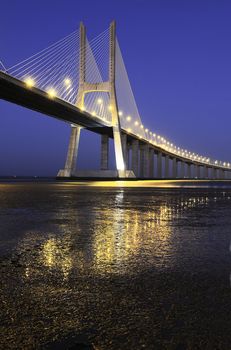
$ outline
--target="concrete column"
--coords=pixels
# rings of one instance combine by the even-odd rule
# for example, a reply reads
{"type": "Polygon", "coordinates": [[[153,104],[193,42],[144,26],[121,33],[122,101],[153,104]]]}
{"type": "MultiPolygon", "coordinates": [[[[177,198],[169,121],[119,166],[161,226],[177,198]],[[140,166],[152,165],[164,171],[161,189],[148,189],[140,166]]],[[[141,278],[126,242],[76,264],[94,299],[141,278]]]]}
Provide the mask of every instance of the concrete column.
{"type": "Polygon", "coordinates": [[[122,134],[121,137],[122,141],[122,145],[124,157],[126,165],[126,169],[128,169],[129,165],[128,162],[129,164],[129,151],[127,143],[127,136],[126,134],[122,134]]]}
{"type": "Polygon", "coordinates": [[[148,145],[144,145],[144,178],[148,178],[149,176],[149,149],[148,145]]]}
{"type": "Polygon", "coordinates": [[[169,157],[167,154],[165,157],[165,178],[169,178],[169,157]]]}
{"type": "Polygon", "coordinates": [[[219,171],[220,175],[220,177],[219,175],[220,179],[224,179],[224,170],[220,169],[220,173],[219,171]]]}
{"type": "Polygon", "coordinates": [[[130,169],[131,165],[130,162],[131,164],[130,159],[130,155],[131,145],[127,144],[127,151],[125,155],[126,162],[127,166],[127,169],[130,169]]]}
{"type": "Polygon", "coordinates": [[[149,150],[149,177],[152,178],[154,177],[154,150],[155,149],[151,148],[149,150]]]}
{"type": "Polygon", "coordinates": [[[139,145],[139,141],[135,139],[133,139],[132,142],[132,169],[135,175],[138,176],[138,161],[139,145]]]}
{"type": "Polygon", "coordinates": [[[71,129],[71,133],[68,150],[67,155],[64,172],[64,176],[72,176],[74,173],[76,169],[76,163],[77,159],[79,142],[80,134],[81,127],[77,126],[72,126],[71,129]]]}
{"type": "Polygon", "coordinates": [[[192,177],[191,170],[191,165],[189,162],[187,165],[187,178],[191,179],[190,178],[192,177]]]}
{"type": "Polygon", "coordinates": [[[140,177],[145,178],[149,177],[148,176],[149,170],[148,164],[149,158],[149,150],[148,145],[143,145],[141,146],[140,147],[140,177]]]}
{"type": "Polygon", "coordinates": [[[139,177],[143,178],[144,174],[144,151],[142,146],[140,144],[139,151],[139,157],[140,155],[139,164],[139,177]]]}
{"type": "Polygon", "coordinates": [[[209,178],[209,174],[208,167],[206,166],[204,166],[204,178],[207,179],[209,178]]]}
{"type": "Polygon", "coordinates": [[[197,165],[196,168],[196,174],[198,175],[196,175],[199,180],[200,176],[200,165],[197,165]]]}
{"type": "Polygon", "coordinates": [[[211,168],[212,172],[212,179],[216,179],[216,170],[213,166],[213,168],[211,168]]]}
{"type": "Polygon", "coordinates": [[[173,158],[172,167],[172,176],[175,180],[177,177],[177,162],[176,158],[173,158]]]}
{"type": "Polygon", "coordinates": [[[182,160],[181,162],[180,175],[180,177],[183,179],[185,175],[185,164],[182,160]]]}
{"type": "Polygon", "coordinates": [[[158,178],[162,178],[162,152],[158,152],[157,157],[157,176],[158,178]]]}
{"type": "Polygon", "coordinates": [[[108,135],[101,135],[101,170],[108,170],[109,150],[109,139],[108,135]]]}

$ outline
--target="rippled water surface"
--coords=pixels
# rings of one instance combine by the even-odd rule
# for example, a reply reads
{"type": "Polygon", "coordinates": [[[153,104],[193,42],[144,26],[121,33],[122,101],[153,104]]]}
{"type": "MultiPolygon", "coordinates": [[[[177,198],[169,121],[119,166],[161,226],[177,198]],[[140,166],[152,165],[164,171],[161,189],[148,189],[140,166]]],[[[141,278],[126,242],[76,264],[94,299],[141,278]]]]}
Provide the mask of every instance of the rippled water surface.
{"type": "Polygon", "coordinates": [[[133,182],[132,188],[124,187],[118,183],[115,187],[105,186],[57,183],[55,182],[0,183],[0,254],[1,288],[0,349],[67,349],[79,342],[93,344],[98,350],[141,349],[231,349],[231,296],[230,283],[231,191],[230,187],[204,188],[174,188],[136,187],[133,182]]]}

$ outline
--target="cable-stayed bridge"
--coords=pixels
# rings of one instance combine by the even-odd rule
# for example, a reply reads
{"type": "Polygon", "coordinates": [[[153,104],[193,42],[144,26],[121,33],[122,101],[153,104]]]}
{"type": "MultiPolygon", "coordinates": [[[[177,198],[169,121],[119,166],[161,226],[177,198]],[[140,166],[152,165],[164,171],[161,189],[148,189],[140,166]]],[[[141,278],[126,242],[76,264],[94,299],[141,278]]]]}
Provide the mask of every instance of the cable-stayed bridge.
{"type": "Polygon", "coordinates": [[[71,124],[71,133],[65,166],[58,173],[58,177],[110,177],[127,178],[131,177],[144,178],[189,178],[222,179],[231,177],[231,163],[212,159],[204,155],[200,155],[179,147],[157,133],[147,129],[142,122],[131,87],[119,45],[116,35],[116,24],[112,22],[110,27],[91,41],[87,39],[85,26],[81,23],[79,29],[34,55],[15,65],[8,68],[0,60],[0,98],[67,122],[71,124]],[[76,164],[79,146],[79,140],[82,127],[102,135],[101,136],[101,170],[87,172],[76,169],[76,164]],[[114,139],[114,146],[116,165],[116,170],[109,170],[109,138],[114,139]]]}

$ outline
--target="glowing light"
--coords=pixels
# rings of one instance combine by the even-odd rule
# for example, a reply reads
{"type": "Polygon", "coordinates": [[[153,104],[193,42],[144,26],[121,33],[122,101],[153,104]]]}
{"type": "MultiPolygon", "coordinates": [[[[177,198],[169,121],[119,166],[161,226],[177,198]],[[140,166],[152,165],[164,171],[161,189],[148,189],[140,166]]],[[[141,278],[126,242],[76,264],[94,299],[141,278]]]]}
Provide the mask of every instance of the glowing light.
{"type": "Polygon", "coordinates": [[[150,131],[146,128],[145,131],[146,132],[150,131]]]}
{"type": "Polygon", "coordinates": [[[51,89],[47,90],[47,92],[50,98],[54,98],[56,95],[57,94],[55,89],[53,88],[49,88],[51,89]]]}
{"type": "Polygon", "coordinates": [[[102,102],[103,102],[101,98],[100,98],[97,100],[97,104],[102,104],[102,102]]]}
{"type": "Polygon", "coordinates": [[[134,123],[136,126],[140,124],[139,123],[138,121],[134,121],[136,122],[134,123]]]}
{"type": "Polygon", "coordinates": [[[127,116],[126,119],[127,121],[131,121],[131,116],[127,116]]]}
{"type": "Polygon", "coordinates": [[[118,112],[119,116],[123,116],[123,112],[121,111],[118,112]]]}
{"type": "Polygon", "coordinates": [[[69,78],[65,78],[64,83],[67,87],[70,87],[71,85],[71,80],[69,78]]]}
{"type": "Polygon", "coordinates": [[[143,129],[144,129],[144,126],[143,125],[139,126],[143,129]]]}
{"type": "Polygon", "coordinates": [[[34,79],[30,78],[32,77],[27,77],[24,82],[25,82],[27,86],[31,88],[32,87],[36,84],[35,83],[34,79]]]}
{"type": "Polygon", "coordinates": [[[109,105],[108,108],[109,111],[112,111],[113,109],[112,105],[109,105]]]}
{"type": "Polygon", "coordinates": [[[96,112],[94,110],[92,113],[93,116],[96,116],[96,112]]]}

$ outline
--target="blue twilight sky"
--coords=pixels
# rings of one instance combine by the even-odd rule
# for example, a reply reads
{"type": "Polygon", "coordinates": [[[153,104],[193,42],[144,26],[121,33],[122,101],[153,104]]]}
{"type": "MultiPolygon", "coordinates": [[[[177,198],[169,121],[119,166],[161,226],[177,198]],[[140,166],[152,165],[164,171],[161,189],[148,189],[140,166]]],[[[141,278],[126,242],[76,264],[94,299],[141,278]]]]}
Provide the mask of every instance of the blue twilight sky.
{"type": "MultiPolygon", "coordinates": [[[[94,37],[107,28],[112,19],[117,20],[117,33],[124,59],[144,126],[170,139],[178,145],[193,151],[223,160],[231,161],[230,143],[231,111],[231,1],[225,0],[90,0],[0,0],[0,59],[8,67],[39,51],[75,30],[81,20],[86,24],[89,38],[94,37]]],[[[55,175],[64,164],[69,135],[69,126],[62,122],[0,100],[0,175],[55,175]]],[[[99,159],[99,136],[85,131],[81,137],[78,165],[82,168],[95,168],[99,159]]]]}

